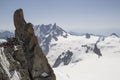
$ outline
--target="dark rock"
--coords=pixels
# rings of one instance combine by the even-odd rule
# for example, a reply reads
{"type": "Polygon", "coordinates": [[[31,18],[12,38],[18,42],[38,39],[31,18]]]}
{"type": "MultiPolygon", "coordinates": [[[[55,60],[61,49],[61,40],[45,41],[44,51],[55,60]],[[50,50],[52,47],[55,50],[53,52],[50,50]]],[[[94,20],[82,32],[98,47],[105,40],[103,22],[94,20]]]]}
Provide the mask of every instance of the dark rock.
{"type": "MultiPolygon", "coordinates": [[[[52,69],[49,64],[47,59],[43,53],[42,50],[39,45],[38,42],[37,38],[34,33],[33,26],[31,23],[26,23],[25,19],[24,21],[23,10],[21,9],[19,9],[15,11],[14,16],[14,24],[16,29],[15,32],[15,37],[19,39],[22,43],[23,42],[22,44],[24,49],[23,53],[24,53],[26,61],[25,60],[25,64],[27,61],[27,65],[30,79],[33,80],[56,80],[55,74],[54,73],[52,69]],[[48,78],[44,78],[38,77],[44,72],[48,73],[49,77],[48,78]]],[[[19,60],[22,58],[18,57],[17,59],[20,59],[17,61],[23,62],[19,60]]],[[[22,56],[23,55],[18,52],[18,54],[22,56]]],[[[22,65],[26,66],[24,64],[22,65]]],[[[24,62],[24,58],[23,61],[24,62]]]]}
{"type": "Polygon", "coordinates": [[[116,33],[112,33],[111,36],[114,36],[119,37],[116,33]]]}
{"type": "Polygon", "coordinates": [[[68,50],[66,53],[64,52],[59,56],[58,57],[55,62],[53,66],[53,67],[57,67],[63,62],[64,65],[68,65],[70,62],[72,58],[73,53],[72,52],[68,50]]]}
{"type": "Polygon", "coordinates": [[[99,58],[101,56],[102,56],[100,49],[96,46],[98,45],[96,43],[94,46],[93,52],[97,54],[99,58]]]}
{"type": "Polygon", "coordinates": [[[86,33],[86,35],[85,35],[88,40],[91,36],[90,34],[86,33]]]}
{"type": "MultiPolygon", "coordinates": [[[[27,68],[23,68],[21,62],[22,61],[19,61],[18,55],[19,57],[21,56],[19,56],[14,48],[15,47],[11,47],[7,46],[7,47],[2,49],[1,47],[0,50],[0,56],[1,54],[0,61],[1,59],[0,63],[3,65],[0,65],[0,70],[1,68],[0,72],[0,76],[2,75],[2,79],[1,76],[0,79],[1,80],[1,79],[4,80],[10,80],[10,78],[12,78],[16,70],[18,75],[20,72],[20,76],[19,75],[20,79],[21,80],[30,80],[28,70],[27,72],[27,68]],[[25,72],[25,73],[23,76],[21,73],[22,73],[25,72]],[[7,61],[9,62],[6,62],[7,61]]],[[[16,50],[22,54],[21,49],[20,52],[18,48],[18,50],[16,50]]],[[[20,57],[25,57],[24,56],[24,53],[23,56],[20,57]]],[[[21,59],[24,60],[26,59],[21,59]]]]}
{"type": "Polygon", "coordinates": [[[84,52],[88,53],[88,52],[93,50],[93,48],[87,45],[83,45],[80,47],[86,47],[86,51],[84,52]]]}
{"type": "Polygon", "coordinates": [[[95,44],[87,45],[83,45],[81,46],[86,48],[86,51],[85,52],[87,53],[91,51],[98,55],[98,57],[102,56],[102,54],[100,50],[97,46],[98,41],[99,42],[98,40],[95,44]]]}

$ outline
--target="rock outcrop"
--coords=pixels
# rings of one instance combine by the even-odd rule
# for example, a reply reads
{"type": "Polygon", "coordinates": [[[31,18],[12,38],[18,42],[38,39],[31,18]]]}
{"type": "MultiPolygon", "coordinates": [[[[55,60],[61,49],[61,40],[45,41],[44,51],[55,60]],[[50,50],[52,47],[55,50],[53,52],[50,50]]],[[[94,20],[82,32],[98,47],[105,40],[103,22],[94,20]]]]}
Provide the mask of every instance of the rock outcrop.
{"type": "Polygon", "coordinates": [[[87,35],[85,35],[87,39],[90,39],[91,35],[87,33],[85,34],[87,35]]]}
{"type": "Polygon", "coordinates": [[[68,50],[67,52],[63,52],[60,56],[59,55],[55,62],[53,66],[54,67],[58,67],[62,62],[64,65],[68,65],[70,62],[72,58],[73,54],[72,52],[68,50]]]}
{"type": "Polygon", "coordinates": [[[84,52],[89,53],[91,51],[98,55],[98,57],[101,57],[102,55],[101,51],[98,47],[97,45],[100,40],[99,38],[98,40],[95,44],[87,45],[83,45],[81,46],[86,48],[86,51],[84,52]]]}
{"type": "MultiPolygon", "coordinates": [[[[26,69],[28,69],[28,73],[29,73],[30,80],[56,80],[55,74],[54,73],[50,65],[49,64],[47,59],[43,53],[42,50],[39,45],[38,42],[37,38],[34,33],[33,26],[31,23],[26,23],[26,21],[24,19],[23,10],[21,9],[19,9],[15,11],[14,16],[15,33],[15,37],[20,41],[22,46],[26,61],[25,63],[27,64],[23,64],[26,69]],[[45,76],[43,76],[43,74],[48,74],[45,76]]],[[[21,62],[21,65],[23,61],[20,61],[21,59],[18,60],[21,62]]]]}
{"type": "Polygon", "coordinates": [[[23,46],[16,44],[18,45],[14,45],[12,48],[11,45],[7,45],[6,47],[1,47],[0,50],[0,80],[31,80],[29,76],[28,67],[27,68],[27,64],[26,60],[27,61],[24,55],[24,53],[22,47],[23,46]]]}
{"type": "Polygon", "coordinates": [[[114,36],[119,37],[116,33],[113,33],[109,36],[114,36]]]}
{"type": "Polygon", "coordinates": [[[98,45],[96,43],[94,46],[93,52],[97,54],[99,58],[101,56],[102,56],[100,49],[96,46],[98,45]]]}

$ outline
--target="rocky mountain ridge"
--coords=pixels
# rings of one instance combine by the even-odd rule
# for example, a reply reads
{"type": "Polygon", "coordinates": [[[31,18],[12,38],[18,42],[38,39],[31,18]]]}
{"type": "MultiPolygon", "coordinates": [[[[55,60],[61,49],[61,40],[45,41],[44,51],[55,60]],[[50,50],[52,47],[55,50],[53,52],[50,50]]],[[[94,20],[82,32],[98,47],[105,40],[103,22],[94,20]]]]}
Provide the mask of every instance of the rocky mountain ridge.
{"type": "Polygon", "coordinates": [[[43,25],[45,24],[34,26],[35,33],[38,39],[39,43],[42,48],[43,51],[45,55],[47,55],[49,51],[49,47],[50,43],[52,40],[57,41],[59,36],[61,36],[65,38],[67,38],[69,34],[70,33],[68,33],[64,30],[58,26],[56,24],[56,22],[53,26],[52,24],[47,25],[43,25]]]}

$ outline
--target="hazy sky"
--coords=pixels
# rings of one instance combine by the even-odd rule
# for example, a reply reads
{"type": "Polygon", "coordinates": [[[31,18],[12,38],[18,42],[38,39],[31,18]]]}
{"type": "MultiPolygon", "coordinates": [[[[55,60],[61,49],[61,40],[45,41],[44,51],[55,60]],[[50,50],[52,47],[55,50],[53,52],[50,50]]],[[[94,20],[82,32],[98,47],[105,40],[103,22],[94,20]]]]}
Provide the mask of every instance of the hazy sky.
{"type": "Polygon", "coordinates": [[[84,33],[88,32],[89,33],[106,34],[110,34],[111,32],[115,32],[119,34],[120,34],[120,0],[0,0],[0,29],[14,30],[13,19],[13,14],[16,9],[21,8],[25,11],[24,12],[25,19],[27,22],[31,22],[35,25],[42,24],[50,24],[58,23],[56,24],[68,31],[72,31],[80,33],[84,33]]]}

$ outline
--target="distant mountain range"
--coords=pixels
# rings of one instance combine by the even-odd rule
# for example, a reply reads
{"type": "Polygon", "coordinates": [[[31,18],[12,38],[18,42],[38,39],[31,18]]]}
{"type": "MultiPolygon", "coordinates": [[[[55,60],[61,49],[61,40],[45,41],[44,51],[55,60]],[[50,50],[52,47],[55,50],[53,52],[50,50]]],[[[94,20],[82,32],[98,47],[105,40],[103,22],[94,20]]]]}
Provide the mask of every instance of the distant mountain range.
{"type": "MultiPolygon", "coordinates": [[[[118,48],[115,47],[117,47],[119,46],[115,44],[120,44],[120,39],[118,35],[114,33],[113,33],[109,36],[105,37],[105,36],[90,34],[89,33],[83,34],[80,36],[77,34],[73,32],[68,32],[63,29],[57,25],[56,26],[56,22],[55,24],[51,25],[53,24],[46,25],[42,24],[43,25],[37,25],[33,27],[36,35],[38,39],[40,45],[44,53],[47,57],[49,62],[53,67],[57,67],[61,65],[69,65],[67,64],[77,62],[83,60],[82,55],[87,53],[91,54],[95,54],[99,57],[103,56],[103,52],[109,49],[113,51],[110,52],[119,52],[118,48]],[[113,48],[117,48],[115,49],[113,48]]],[[[9,37],[13,37],[15,35],[12,32],[8,31],[0,31],[0,37],[1,39],[5,39],[9,37]]]]}
{"type": "Polygon", "coordinates": [[[104,49],[110,49],[111,51],[111,46],[113,50],[110,52],[119,52],[118,48],[115,47],[118,47],[118,45],[112,43],[115,43],[120,44],[119,39],[120,39],[118,35],[114,33],[113,33],[109,36],[105,37],[105,36],[90,34],[89,33],[83,34],[80,36],[77,35],[73,33],[73,34],[66,32],[66,31],[55,24],[53,26],[52,24],[46,25],[43,24],[41,25],[34,26],[35,33],[38,38],[40,46],[41,46],[43,51],[47,57],[49,62],[53,67],[57,67],[61,65],[68,65],[69,63],[73,63],[78,62],[82,60],[83,60],[82,55],[87,53],[90,54],[94,54],[98,56],[99,57],[104,56],[103,51],[104,53],[104,49]],[[116,48],[117,49],[113,49],[115,48],[116,48]]]}
{"type": "Polygon", "coordinates": [[[13,32],[5,30],[1,30],[3,31],[0,31],[0,39],[4,39],[9,38],[14,36],[13,32]]]}
{"type": "Polygon", "coordinates": [[[68,33],[64,30],[58,26],[57,27],[56,23],[53,25],[51,24],[47,25],[43,25],[45,24],[34,26],[35,33],[38,38],[40,45],[41,46],[44,53],[47,54],[48,54],[49,50],[50,41],[51,42],[53,41],[51,40],[58,41],[58,37],[60,36],[64,38],[67,38],[68,37],[68,33]]]}

